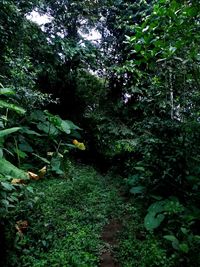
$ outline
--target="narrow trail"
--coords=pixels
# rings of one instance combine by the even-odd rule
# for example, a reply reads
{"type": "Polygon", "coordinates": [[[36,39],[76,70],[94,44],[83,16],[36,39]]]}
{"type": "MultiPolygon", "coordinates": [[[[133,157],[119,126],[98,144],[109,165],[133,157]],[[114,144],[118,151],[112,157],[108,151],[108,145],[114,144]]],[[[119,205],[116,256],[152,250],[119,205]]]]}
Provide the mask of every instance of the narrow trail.
{"type": "Polygon", "coordinates": [[[121,266],[116,260],[113,254],[112,247],[117,245],[117,235],[122,229],[122,223],[118,220],[113,219],[104,227],[102,235],[102,239],[108,246],[108,248],[104,251],[102,252],[101,259],[100,267],[121,267],[121,266]]]}
{"type": "MultiPolygon", "coordinates": [[[[103,238],[102,239],[106,245],[106,249],[102,252],[100,260],[100,267],[122,267],[122,266],[118,261],[115,254],[114,250],[118,245],[119,247],[119,242],[118,238],[119,234],[123,231],[123,217],[125,216],[119,216],[120,212],[119,210],[118,218],[113,218],[104,226],[101,238],[103,238]]],[[[123,189],[119,189],[117,185],[116,183],[115,188],[122,205],[126,202],[128,198],[127,197],[123,189]]]]}

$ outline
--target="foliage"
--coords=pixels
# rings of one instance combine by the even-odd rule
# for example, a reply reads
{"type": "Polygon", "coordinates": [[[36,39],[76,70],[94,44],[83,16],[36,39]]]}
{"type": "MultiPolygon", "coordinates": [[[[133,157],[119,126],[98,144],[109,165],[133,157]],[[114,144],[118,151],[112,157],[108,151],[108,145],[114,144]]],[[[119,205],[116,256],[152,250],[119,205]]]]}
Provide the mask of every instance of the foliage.
{"type": "MultiPolygon", "coordinates": [[[[120,73],[125,71],[133,77],[128,92],[130,96],[131,110],[139,111],[140,116],[137,116],[132,129],[138,133],[136,152],[137,162],[129,158],[126,164],[129,173],[128,184],[132,187],[131,192],[135,194],[147,195],[148,199],[161,197],[159,201],[152,203],[143,223],[147,230],[152,230],[162,225],[165,232],[179,232],[180,241],[173,235],[165,235],[166,239],[172,241],[173,247],[181,254],[185,253],[183,261],[190,264],[186,254],[197,244],[196,229],[195,225],[199,219],[198,214],[198,208],[199,198],[195,192],[195,187],[191,187],[188,176],[196,177],[198,170],[197,163],[199,155],[199,130],[198,113],[196,104],[198,100],[199,79],[196,75],[199,71],[199,61],[197,60],[199,52],[196,44],[199,42],[198,23],[199,5],[195,2],[186,1],[184,4],[177,1],[164,1],[159,3],[155,1],[151,12],[141,22],[134,26],[134,35],[126,39],[132,50],[126,64],[121,69],[117,68],[120,73]],[[179,229],[181,227],[187,229],[184,239],[179,229]],[[172,194],[177,197],[176,201],[171,203],[169,198],[172,194]],[[196,217],[192,215],[196,209],[196,217]],[[193,37],[193,42],[188,41],[193,37]],[[191,214],[192,220],[188,219],[191,214]],[[189,27],[191,31],[187,32],[189,27]]],[[[195,183],[198,188],[198,178],[195,183]]]]}
{"type": "MultiPolygon", "coordinates": [[[[22,116],[26,111],[14,103],[19,103],[19,99],[15,98],[16,94],[18,97],[20,93],[13,91],[6,91],[4,87],[1,92],[3,96],[7,96],[7,99],[0,102],[1,107],[6,113],[6,117],[2,116],[2,126],[3,130],[0,131],[1,146],[5,142],[4,137],[12,133],[14,143],[10,142],[3,148],[0,150],[7,152],[12,155],[16,155],[19,167],[27,158],[29,153],[37,156],[41,159],[46,157],[48,151],[56,150],[51,152],[54,156],[51,160],[55,166],[55,159],[59,166],[62,156],[60,149],[62,149],[62,153],[68,152],[68,145],[65,141],[65,135],[71,134],[68,142],[71,143],[72,137],[81,137],[76,131],[81,129],[69,120],[63,120],[58,116],[53,115],[47,111],[37,110],[30,112],[21,120],[21,127],[16,127],[6,128],[10,125],[17,124],[18,116],[10,118],[9,112],[15,112],[22,116]],[[36,150],[40,151],[38,156],[36,150]],[[43,143],[46,138],[46,145],[43,143]],[[36,129],[40,131],[39,133],[35,131],[36,129]],[[14,137],[14,132],[18,132],[14,137]],[[45,152],[45,155],[40,154],[45,152]]],[[[4,173],[8,175],[10,169],[14,169],[15,175],[11,177],[23,178],[24,175],[17,174],[17,168],[15,168],[4,159],[0,159],[3,161],[1,165],[1,174],[3,167],[4,173]]],[[[23,103],[24,105],[28,101],[32,101],[32,94],[26,94],[23,99],[30,99],[23,103]]],[[[61,175],[63,173],[59,167],[52,169],[61,175]]],[[[44,162],[50,164],[50,163],[47,159],[43,159],[44,162]]]]}
{"type": "MultiPolygon", "coordinates": [[[[27,115],[22,119],[21,119],[25,112],[24,109],[12,103],[12,99],[9,94],[6,100],[2,100],[2,103],[6,103],[6,105],[1,105],[3,112],[5,112],[6,116],[1,116],[0,146],[1,153],[0,158],[0,177],[1,181],[0,186],[0,193],[1,211],[0,209],[1,227],[2,235],[5,236],[5,224],[8,230],[16,222],[14,218],[12,218],[12,210],[18,210],[18,217],[27,205],[27,210],[32,206],[31,193],[33,193],[31,187],[24,185],[29,181],[27,170],[30,169],[38,170],[38,166],[43,162],[49,165],[49,171],[53,172],[59,175],[64,175],[62,164],[64,156],[59,152],[66,153],[75,147],[70,145],[66,142],[71,142],[73,137],[79,137],[77,130],[80,128],[68,120],[62,120],[59,116],[55,116],[46,111],[36,110],[27,115]],[[54,151],[50,153],[52,159],[46,160],[46,153],[52,149],[54,151]],[[32,160],[34,155],[40,160],[37,161],[32,160]],[[69,139],[65,137],[70,134],[72,135],[69,139]],[[22,185],[18,184],[18,182],[24,181],[22,185]],[[36,127],[41,133],[36,132],[36,127]],[[17,167],[10,162],[12,162],[19,166],[17,167]],[[20,127],[12,127],[16,125],[20,125],[20,127]],[[45,158],[41,156],[45,153],[45,158]]],[[[3,247],[8,245],[4,244],[0,237],[0,242],[3,247]]],[[[31,173],[31,179],[33,175],[37,176],[31,173]]],[[[10,233],[13,233],[12,227],[10,233]]],[[[68,173],[67,169],[64,174],[68,173]]],[[[4,264],[3,259],[2,260],[2,264],[4,264]]]]}
{"type": "MultiPolygon", "coordinates": [[[[141,257],[137,255],[134,267],[140,260],[141,266],[174,265],[196,266],[195,255],[199,246],[199,231],[197,225],[200,219],[199,206],[200,142],[199,112],[200,58],[199,43],[200,39],[199,22],[200,6],[198,0],[180,0],[122,1],[107,0],[101,1],[86,1],[70,0],[42,1],[38,0],[24,1],[5,0],[0,3],[1,65],[0,74],[0,174],[5,181],[1,184],[2,200],[5,205],[9,206],[13,199],[8,197],[6,191],[16,193],[20,197],[19,188],[9,183],[11,178],[26,178],[27,169],[37,173],[40,168],[48,170],[47,177],[54,175],[69,178],[71,162],[68,156],[69,152],[74,149],[85,150],[86,146],[78,132],[82,129],[72,123],[71,119],[83,128],[88,150],[86,157],[82,157],[82,151],[76,155],[81,160],[91,160],[97,165],[101,165],[105,162],[108,168],[113,167],[126,178],[126,186],[129,193],[143,201],[145,212],[144,226],[149,233],[143,250],[143,242],[137,243],[130,231],[127,243],[122,245],[125,249],[125,256],[120,252],[121,258],[127,257],[127,266],[132,266],[128,254],[132,245],[136,251],[142,250],[143,256],[146,249],[152,257],[141,257]],[[27,19],[27,15],[33,10],[49,16],[50,21],[41,27],[27,19]],[[98,40],[89,40],[84,36],[94,30],[102,35],[98,40]]],[[[90,260],[96,262],[96,257],[83,254],[84,261],[88,257],[87,265],[90,260]]],[[[29,240],[19,240],[20,246],[27,246],[29,240]]],[[[58,256],[59,252],[53,251],[53,258],[58,256]]],[[[77,243],[81,246],[81,233],[77,243]]],[[[43,265],[47,264],[44,259],[43,265]]]]}
{"type": "MultiPolygon", "coordinates": [[[[98,266],[99,260],[99,252],[103,246],[102,242],[99,238],[103,227],[107,221],[109,216],[114,216],[119,210],[118,208],[121,202],[118,198],[115,188],[108,186],[106,179],[97,173],[94,169],[84,166],[80,166],[76,164],[71,180],[67,179],[61,180],[62,179],[53,178],[42,180],[32,184],[37,200],[29,217],[25,217],[28,221],[30,226],[22,239],[16,234],[15,246],[10,251],[7,266],[45,266],[48,264],[55,266],[59,265],[64,266],[98,266]]],[[[18,211],[13,216],[18,218],[18,211]]],[[[26,209],[23,209],[26,215],[26,209]]]]}
{"type": "Polygon", "coordinates": [[[165,218],[165,216],[168,212],[171,215],[178,214],[184,211],[184,208],[179,202],[176,198],[171,197],[170,199],[161,200],[156,202],[152,203],[148,209],[148,213],[145,218],[144,223],[145,228],[148,230],[152,230],[158,227],[165,218]]]}
{"type": "Polygon", "coordinates": [[[119,262],[125,266],[145,266],[149,266],[153,267],[158,266],[183,266],[179,263],[177,255],[173,254],[167,252],[167,247],[163,247],[162,241],[154,235],[145,232],[141,218],[142,218],[143,214],[142,201],[135,203],[134,199],[134,207],[132,201],[127,202],[124,208],[126,211],[126,218],[123,223],[123,232],[119,236],[119,244],[116,250],[117,255],[119,262]]]}
{"type": "MultiPolygon", "coordinates": [[[[103,33],[103,41],[107,80],[105,84],[106,90],[106,95],[101,94],[99,104],[92,111],[87,113],[91,127],[90,130],[94,138],[93,145],[107,160],[117,165],[118,170],[128,177],[127,182],[130,188],[130,192],[146,200],[147,205],[157,205],[162,202],[151,203],[157,198],[167,203],[172,195],[178,199],[174,205],[174,212],[170,212],[163,206],[162,211],[150,212],[146,215],[145,225],[149,230],[162,226],[172,232],[178,231],[178,227],[187,227],[191,242],[186,242],[190,252],[196,243],[194,236],[197,230],[195,226],[199,219],[198,215],[189,222],[185,219],[189,213],[193,214],[193,209],[198,210],[199,198],[197,191],[199,182],[198,175],[199,147],[199,113],[198,109],[199,93],[199,1],[149,1],[137,1],[130,6],[128,1],[120,1],[107,9],[104,15],[104,25],[108,31],[103,33]],[[176,211],[176,203],[180,204],[181,210],[176,211]],[[135,16],[133,9],[138,10],[135,16]]],[[[190,264],[186,254],[184,261],[190,264]]],[[[187,251],[184,241],[183,250],[187,251]]]]}
{"type": "Polygon", "coordinates": [[[14,209],[16,209],[16,206],[21,202],[25,203],[25,202],[30,204],[31,203],[29,199],[29,198],[32,192],[33,194],[32,188],[31,186],[25,187],[24,186],[24,185],[11,184],[10,181],[6,180],[1,178],[0,186],[1,200],[1,213],[0,211],[1,216],[1,220],[5,219],[4,220],[9,218],[10,214],[10,212],[14,209]]]}

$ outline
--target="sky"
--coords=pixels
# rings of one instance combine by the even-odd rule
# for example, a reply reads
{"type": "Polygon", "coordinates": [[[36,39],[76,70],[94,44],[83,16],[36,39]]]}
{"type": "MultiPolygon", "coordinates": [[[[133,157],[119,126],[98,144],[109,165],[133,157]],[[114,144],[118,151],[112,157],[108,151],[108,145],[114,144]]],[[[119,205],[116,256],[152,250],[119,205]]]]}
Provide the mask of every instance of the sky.
{"type": "MultiPolygon", "coordinates": [[[[41,28],[43,31],[43,27],[45,23],[50,23],[52,21],[52,17],[51,17],[47,15],[40,15],[37,11],[33,11],[26,16],[27,18],[28,19],[38,24],[41,28]]],[[[101,37],[100,33],[94,29],[92,29],[89,34],[84,34],[80,32],[81,36],[82,36],[86,39],[90,41],[98,41],[101,37]]]]}
{"type": "Polygon", "coordinates": [[[41,26],[52,21],[52,18],[50,16],[46,15],[40,15],[37,11],[33,11],[25,17],[28,17],[26,18],[36,23],[41,26]]]}

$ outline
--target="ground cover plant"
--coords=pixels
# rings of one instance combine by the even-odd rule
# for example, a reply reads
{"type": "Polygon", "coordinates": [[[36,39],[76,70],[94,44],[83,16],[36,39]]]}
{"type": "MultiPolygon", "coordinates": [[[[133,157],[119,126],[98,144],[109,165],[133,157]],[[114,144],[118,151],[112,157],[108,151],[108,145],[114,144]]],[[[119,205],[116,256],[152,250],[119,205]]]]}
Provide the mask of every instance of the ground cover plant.
{"type": "Polygon", "coordinates": [[[9,250],[7,266],[81,266],[98,266],[101,251],[105,248],[100,236],[104,225],[113,217],[119,217],[123,212],[121,208],[122,204],[122,199],[120,199],[116,188],[108,184],[107,179],[96,172],[93,168],[85,166],[79,166],[77,164],[70,179],[51,178],[35,182],[31,185],[35,194],[33,198],[35,202],[32,208],[19,205],[16,212],[13,215],[16,221],[20,218],[28,220],[28,227],[24,236],[20,236],[18,232],[14,243],[9,250]]]}

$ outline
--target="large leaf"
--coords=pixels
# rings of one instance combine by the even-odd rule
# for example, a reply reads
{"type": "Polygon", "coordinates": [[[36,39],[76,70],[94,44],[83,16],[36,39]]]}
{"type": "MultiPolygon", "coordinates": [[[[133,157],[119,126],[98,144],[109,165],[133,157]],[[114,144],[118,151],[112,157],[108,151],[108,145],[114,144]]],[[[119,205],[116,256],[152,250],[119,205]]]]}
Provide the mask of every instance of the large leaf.
{"type": "Polygon", "coordinates": [[[68,124],[71,130],[83,130],[81,128],[76,125],[71,121],[67,120],[64,120],[64,122],[68,124]]]}
{"type": "Polygon", "coordinates": [[[38,132],[29,129],[29,127],[24,127],[22,128],[21,128],[20,132],[23,133],[27,133],[25,134],[32,135],[41,136],[41,134],[37,133],[38,132]]]}
{"type": "Polygon", "coordinates": [[[64,173],[61,168],[61,160],[63,160],[59,157],[54,157],[56,158],[52,158],[51,162],[51,166],[52,172],[53,170],[56,174],[61,175],[64,173]]]}
{"type": "Polygon", "coordinates": [[[143,194],[144,193],[146,188],[143,186],[134,186],[136,187],[132,187],[130,191],[130,193],[135,194],[143,194]]]}
{"type": "Polygon", "coordinates": [[[181,249],[180,248],[179,240],[173,235],[167,235],[163,236],[165,239],[172,242],[172,247],[177,250],[181,249]]]}
{"type": "Polygon", "coordinates": [[[1,138],[12,133],[17,131],[21,129],[20,127],[12,127],[14,128],[10,128],[3,130],[0,131],[0,138],[1,138]]]}
{"type": "Polygon", "coordinates": [[[178,241],[176,237],[173,235],[164,235],[166,236],[162,236],[167,240],[172,242],[176,241],[177,242],[178,241]]]}
{"type": "Polygon", "coordinates": [[[61,127],[60,128],[62,131],[67,133],[68,134],[72,133],[71,132],[71,128],[68,122],[66,121],[62,121],[61,123],[61,127]]]}
{"type": "Polygon", "coordinates": [[[52,114],[48,113],[49,115],[48,117],[50,122],[57,128],[61,131],[66,133],[69,134],[71,133],[71,128],[69,124],[65,121],[63,120],[58,116],[50,115],[52,114]]]}
{"type": "Polygon", "coordinates": [[[68,134],[72,133],[71,132],[71,130],[81,130],[81,128],[80,128],[71,121],[67,120],[63,120],[57,115],[53,115],[47,111],[45,111],[45,113],[48,117],[49,121],[56,127],[60,130],[68,134]]]}
{"type": "Polygon", "coordinates": [[[38,121],[45,122],[47,119],[47,117],[42,110],[35,110],[31,113],[30,118],[30,120],[33,121],[38,121]]]}
{"type": "Polygon", "coordinates": [[[15,94],[15,93],[12,88],[0,88],[0,95],[11,95],[15,94]]]}
{"type": "Polygon", "coordinates": [[[162,214],[158,214],[154,212],[149,212],[145,217],[144,221],[144,225],[146,229],[150,231],[153,230],[159,226],[160,226],[161,222],[164,220],[165,216],[162,214]]]}
{"type": "Polygon", "coordinates": [[[20,169],[15,166],[5,159],[4,158],[0,158],[0,174],[4,176],[9,176],[13,178],[22,178],[20,179],[28,178],[28,177],[27,173],[20,169]]]}
{"type": "Polygon", "coordinates": [[[55,126],[49,122],[40,122],[37,124],[37,128],[42,131],[51,136],[55,136],[59,134],[59,132],[55,126]]]}
{"type": "Polygon", "coordinates": [[[18,113],[19,114],[23,115],[23,113],[24,115],[26,111],[22,108],[14,104],[8,103],[6,101],[0,100],[0,108],[8,108],[6,109],[12,110],[18,113]]]}
{"type": "Polygon", "coordinates": [[[149,212],[159,213],[165,211],[165,205],[170,201],[167,199],[165,200],[157,201],[153,203],[149,206],[148,211],[149,212]]]}
{"type": "Polygon", "coordinates": [[[158,227],[159,227],[162,221],[164,220],[165,216],[165,215],[161,213],[164,212],[166,209],[166,205],[169,201],[170,200],[166,199],[167,200],[157,201],[151,204],[149,208],[148,207],[148,212],[146,216],[145,217],[144,221],[144,225],[147,230],[153,230],[158,227]]]}
{"type": "Polygon", "coordinates": [[[71,128],[70,124],[66,121],[62,120],[58,115],[53,115],[47,111],[45,111],[45,114],[47,114],[49,120],[55,127],[61,131],[66,133],[69,134],[71,133],[71,128]]]}

